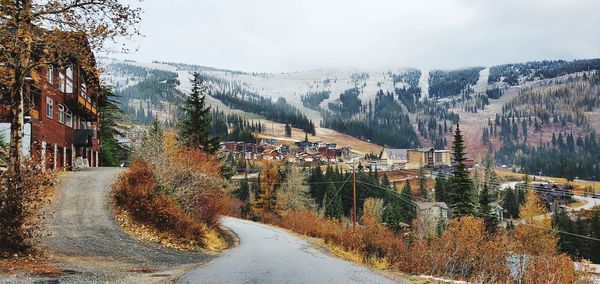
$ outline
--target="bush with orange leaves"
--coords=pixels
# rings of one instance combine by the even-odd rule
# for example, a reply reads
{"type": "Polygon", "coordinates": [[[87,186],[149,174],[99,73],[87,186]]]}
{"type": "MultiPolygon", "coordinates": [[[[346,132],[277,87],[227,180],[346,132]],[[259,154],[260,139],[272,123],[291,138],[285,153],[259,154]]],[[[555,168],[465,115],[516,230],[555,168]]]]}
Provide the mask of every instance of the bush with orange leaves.
{"type": "Polygon", "coordinates": [[[165,184],[173,194],[175,198],[182,207],[209,226],[216,228],[223,211],[223,204],[226,198],[222,190],[223,186],[220,170],[219,162],[215,156],[209,155],[197,149],[183,149],[173,154],[170,158],[169,170],[164,172],[162,179],[165,184]]]}
{"type": "Polygon", "coordinates": [[[400,269],[420,274],[433,275],[450,279],[458,279],[481,283],[492,283],[506,280],[508,275],[508,269],[505,252],[508,241],[501,234],[493,235],[486,233],[484,223],[482,219],[470,216],[466,216],[452,220],[442,235],[431,240],[415,240],[411,246],[410,253],[413,259],[400,269]]]}
{"type": "Polygon", "coordinates": [[[492,234],[486,231],[483,219],[470,216],[452,219],[441,236],[430,239],[422,239],[412,238],[408,240],[371,218],[363,218],[362,224],[355,229],[341,224],[338,220],[322,217],[312,212],[304,211],[288,211],[279,216],[272,214],[260,214],[260,220],[307,236],[319,238],[330,244],[338,246],[347,251],[359,254],[366,263],[373,258],[384,259],[390,267],[408,273],[429,275],[478,283],[516,282],[527,283],[560,283],[585,282],[585,277],[575,272],[573,263],[567,256],[548,253],[542,255],[531,257],[523,272],[522,277],[515,277],[509,267],[508,259],[517,253],[518,247],[510,234],[501,230],[492,234]]]}
{"type": "Polygon", "coordinates": [[[162,190],[158,184],[152,170],[144,160],[136,159],[132,161],[129,170],[120,176],[118,180],[113,186],[112,195],[117,206],[126,210],[134,220],[145,225],[150,226],[162,232],[167,232],[174,235],[180,239],[202,245],[202,241],[205,231],[202,223],[195,219],[180,208],[174,199],[162,190]]]}
{"type": "Polygon", "coordinates": [[[44,211],[41,209],[47,196],[51,193],[56,183],[55,174],[52,172],[42,172],[39,162],[31,159],[26,159],[23,167],[21,176],[12,176],[5,172],[0,172],[0,258],[7,256],[11,256],[15,253],[20,253],[30,251],[34,246],[34,240],[40,233],[38,230],[40,220],[44,218],[44,211]]]}

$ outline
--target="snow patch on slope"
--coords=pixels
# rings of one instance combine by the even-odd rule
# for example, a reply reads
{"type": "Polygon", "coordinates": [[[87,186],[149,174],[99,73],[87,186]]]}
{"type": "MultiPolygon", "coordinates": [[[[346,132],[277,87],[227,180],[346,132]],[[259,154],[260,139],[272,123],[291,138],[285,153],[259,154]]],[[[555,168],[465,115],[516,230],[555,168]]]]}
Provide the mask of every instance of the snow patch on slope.
{"type": "Polygon", "coordinates": [[[419,79],[419,87],[421,90],[421,94],[420,101],[424,101],[424,100],[429,98],[429,70],[421,70],[421,75],[419,79]]]}
{"type": "Polygon", "coordinates": [[[485,68],[481,70],[479,74],[479,78],[477,82],[473,87],[474,92],[477,93],[485,93],[487,89],[488,85],[488,80],[489,76],[490,68],[485,68]]]}

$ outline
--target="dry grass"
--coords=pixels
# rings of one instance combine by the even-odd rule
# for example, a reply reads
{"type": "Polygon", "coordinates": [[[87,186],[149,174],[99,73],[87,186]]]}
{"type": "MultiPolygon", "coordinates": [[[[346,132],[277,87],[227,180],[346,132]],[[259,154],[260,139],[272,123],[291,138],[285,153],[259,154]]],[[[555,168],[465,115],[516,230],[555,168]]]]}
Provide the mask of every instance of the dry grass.
{"type": "Polygon", "coordinates": [[[16,276],[22,274],[26,274],[44,276],[56,276],[61,275],[64,271],[52,265],[50,265],[46,259],[42,259],[30,256],[24,257],[15,257],[4,259],[0,258],[0,273],[5,274],[16,276]]]}
{"type": "MultiPolygon", "coordinates": [[[[353,151],[360,155],[363,155],[367,153],[378,153],[382,150],[382,146],[347,135],[328,128],[323,128],[316,126],[316,136],[308,135],[308,141],[323,141],[327,143],[336,143],[340,147],[351,147],[353,151]]],[[[285,137],[284,124],[262,120],[261,121],[265,126],[264,133],[258,135],[259,138],[281,138],[277,143],[288,145],[294,144],[294,140],[304,140],[305,136],[304,132],[300,129],[292,128],[292,137],[285,137]]]]}
{"type": "Polygon", "coordinates": [[[197,242],[189,241],[187,242],[181,239],[169,232],[160,231],[153,227],[142,224],[133,220],[127,211],[119,209],[115,216],[116,220],[125,233],[138,239],[159,244],[164,247],[180,251],[198,251],[202,249],[197,242]]]}
{"type": "MultiPolygon", "coordinates": [[[[600,181],[579,180],[569,181],[567,179],[558,177],[542,176],[543,177],[530,175],[530,179],[533,181],[539,181],[541,180],[546,181],[550,181],[554,183],[561,184],[569,184],[573,186],[575,191],[582,191],[589,187],[593,188],[596,192],[600,191],[600,181]]],[[[522,181],[525,175],[520,173],[516,173],[506,170],[496,170],[496,172],[501,179],[505,181],[522,181]]]]}

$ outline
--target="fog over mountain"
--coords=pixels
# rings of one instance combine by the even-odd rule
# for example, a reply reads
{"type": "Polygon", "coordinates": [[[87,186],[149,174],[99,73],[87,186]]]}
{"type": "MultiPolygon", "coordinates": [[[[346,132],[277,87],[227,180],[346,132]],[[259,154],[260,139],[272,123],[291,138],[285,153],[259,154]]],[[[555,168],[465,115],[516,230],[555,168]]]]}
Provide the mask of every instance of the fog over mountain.
{"type": "Polygon", "coordinates": [[[277,72],[337,67],[346,68],[374,69],[408,66],[424,68],[455,68],[469,66],[488,66],[510,62],[550,59],[594,58],[600,56],[600,33],[594,30],[600,25],[600,18],[594,15],[600,10],[600,2],[592,0],[562,1],[478,1],[474,0],[404,1],[318,1],[314,0],[298,1],[191,1],[183,0],[163,1],[151,0],[133,4],[144,8],[142,31],[144,37],[135,39],[127,44],[130,48],[139,50],[121,57],[143,61],[161,60],[192,63],[238,70],[277,72]]]}

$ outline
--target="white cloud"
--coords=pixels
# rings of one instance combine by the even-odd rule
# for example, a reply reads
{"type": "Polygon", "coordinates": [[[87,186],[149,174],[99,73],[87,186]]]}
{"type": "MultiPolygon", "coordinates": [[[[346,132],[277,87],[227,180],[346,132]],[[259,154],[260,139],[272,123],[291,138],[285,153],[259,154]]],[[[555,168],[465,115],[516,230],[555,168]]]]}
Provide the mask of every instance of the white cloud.
{"type": "Polygon", "coordinates": [[[278,0],[250,1],[146,0],[140,4],[144,10],[141,32],[146,36],[129,45],[141,47],[138,52],[124,56],[142,61],[166,60],[253,71],[286,71],[327,67],[388,68],[411,66],[431,68],[452,68],[477,65],[487,65],[543,59],[564,59],[600,57],[600,17],[596,14],[600,9],[600,0],[559,0],[505,0],[501,1],[465,0],[398,1],[394,0],[359,1],[325,0],[288,1],[278,0]]]}

